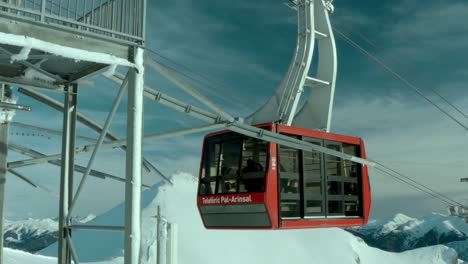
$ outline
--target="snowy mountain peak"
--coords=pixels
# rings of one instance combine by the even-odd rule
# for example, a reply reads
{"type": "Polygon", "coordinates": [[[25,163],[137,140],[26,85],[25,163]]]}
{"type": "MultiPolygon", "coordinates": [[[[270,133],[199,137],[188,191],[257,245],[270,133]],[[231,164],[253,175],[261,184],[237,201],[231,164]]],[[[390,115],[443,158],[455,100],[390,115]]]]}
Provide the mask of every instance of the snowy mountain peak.
{"type": "Polygon", "coordinates": [[[13,221],[5,220],[4,232],[14,231],[17,232],[25,232],[29,231],[35,235],[39,235],[45,233],[56,231],[58,230],[58,222],[55,220],[49,218],[45,219],[34,219],[30,218],[26,220],[13,221]]]}
{"type": "Polygon", "coordinates": [[[26,220],[12,221],[5,220],[4,231],[4,245],[10,248],[19,249],[30,252],[36,252],[46,247],[57,240],[58,221],[51,219],[30,219],[32,218],[26,220]]]}
{"type": "Polygon", "coordinates": [[[362,238],[370,245],[387,251],[400,252],[416,248],[442,244],[455,248],[459,253],[462,259],[468,260],[468,226],[462,219],[437,213],[433,213],[417,219],[402,214],[398,214],[394,217],[388,220],[372,221],[368,226],[346,229],[350,232],[362,238]]]}
{"type": "Polygon", "coordinates": [[[415,227],[413,226],[420,224],[417,219],[413,218],[410,217],[400,213],[399,213],[395,215],[393,219],[387,222],[383,227],[381,231],[384,234],[391,232],[398,229],[402,226],[407,225],[405,229],[410,229],[415,227]],[[406,224],[411,223],[408,225],[406,224]]]}
{"type": "Polygon", "coordinates": [[[96,215],[92,214],[90,214],[85,217],[81,218],[82,217],[78,217],[76,220],[78,223],[83,224],[87,223],[95,219],[96,217],[96,215]]]}

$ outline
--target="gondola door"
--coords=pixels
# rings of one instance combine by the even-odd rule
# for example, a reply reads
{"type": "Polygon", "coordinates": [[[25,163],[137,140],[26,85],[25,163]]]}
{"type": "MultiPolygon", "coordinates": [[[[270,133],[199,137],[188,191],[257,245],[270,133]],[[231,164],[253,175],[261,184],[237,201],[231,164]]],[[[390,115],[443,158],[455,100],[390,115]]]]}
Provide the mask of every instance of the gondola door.
{"type": "MultiPolygon", "coordinates": [[[[325,155],[325,161],[326,193],[327,207],[326,214],[328,218],[357,217],[362,217],[363,212],[362,181],[362,167],[361,165],[351,161],[341,159],[341,158],[329,155],[325,155]]],[[[355,156],[360,156],[359,146],[344,143],[324,140],[324,143],[327,148],[355,156]]]]}
{"type": "Polygon", "coordinates": [[[302,214],[301,205],[301,195],[302,189],[301,184],[300,151],[290,147],[278,145],[278,158],[279,192],[279,211],[281,219],[300,219],[302,214]]]}
{"type": "MultiPolygon", "coordinates": [[[[303,151],[302,157],[303,185],[303,201],[304,218],[324,218],[326,210],[326,200],[325,196],[326,184],[324,180],[324,162],[322,153],[318,152],[311,152],[303,151]]],[[[323,145],[323,140],[319,139],[303,137],[303,140],[309,143],[321,146],[323,145]]]]}
{"type": "MultiPolygon", "coordinates": [[[[343,201],[344,187],[343,183],[344,173],[343,162],[341,158],[329,155],[325,155],[325,166],[326,190],[326,216],[329,218],[344,216],[344,205],[343,207],[344,199],[343,201]]],[[[342,144],[338,142],[325,141],[325,147],[342,153],[342,144]]]]}

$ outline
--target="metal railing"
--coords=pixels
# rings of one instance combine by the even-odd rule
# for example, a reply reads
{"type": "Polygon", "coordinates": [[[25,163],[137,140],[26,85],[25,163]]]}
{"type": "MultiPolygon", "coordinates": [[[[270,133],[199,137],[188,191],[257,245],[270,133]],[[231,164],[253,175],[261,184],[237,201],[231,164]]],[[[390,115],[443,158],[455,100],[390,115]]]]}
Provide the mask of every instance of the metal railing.
{"type": "Polygon", "coordinates": [[[26,19],[51,26],[69,29],[82,32],[106,37],[140,44],[144,41],[145,29],[145,18],[146,0],[0,0],[0,16],[17,17],[26,19]]]}

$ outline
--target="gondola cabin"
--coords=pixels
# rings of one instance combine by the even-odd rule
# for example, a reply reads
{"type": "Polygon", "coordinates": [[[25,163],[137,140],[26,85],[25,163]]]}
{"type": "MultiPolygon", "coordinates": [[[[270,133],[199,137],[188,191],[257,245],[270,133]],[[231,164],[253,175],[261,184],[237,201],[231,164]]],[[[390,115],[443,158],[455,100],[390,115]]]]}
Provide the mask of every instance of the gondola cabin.
{"type": "MultiPolygon", "coordinates": [[[[288,229],[359,226],[367,223],[371,204],[371,198],[367,167],[354,162],[317,152],[308,152],[256,139],[227,130],[210,134],[205,137],[200,172],[197,204],[205,227],[209,229],[288,229]]],[[[259,127],[328,148],[355,156],[365,158],[364,142],[359,138],[275,124],[266,124],[259,127]]]]}

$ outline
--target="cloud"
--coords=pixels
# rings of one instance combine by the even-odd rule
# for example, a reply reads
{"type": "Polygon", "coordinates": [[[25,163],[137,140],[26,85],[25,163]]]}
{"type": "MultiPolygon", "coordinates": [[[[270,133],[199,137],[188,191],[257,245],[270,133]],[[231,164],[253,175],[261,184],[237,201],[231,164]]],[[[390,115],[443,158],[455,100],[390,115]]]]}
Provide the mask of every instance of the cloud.
{"type": "MultiPolygon", "coordinates": [[[[433,189],[459,201],[463,198],[461,194],[468,188],[458,181],[468,169],[466,154],[468,150],[468,144],[466,140],[467,131],[454,124],[428,104],[418,103],[404,98],[386,97],[350,97],[347,101],[335,106],[333,131],[353,135],[358,135],[365,140],[368,157],[378,161],[407,176],[433,189]]],[[[385,214],[409,211],[413,208],[421,208],[419,203],[423,200],[428,199],[424,205],[425,210],[440,211],[441,203],[427,195],[386,175],[382,175],[374,169],[370,169],[370,175],[373,197],[380,202],[374,204],[375,207],[393,208],[385,214]],[[404,199],[400,197],[415,197],[404,199]],[[384,200],[387,205],[382,205],[384,200]]],[[[468,97],[462,97],[454,103],[461,105],[468,105],[468,97]]],[[[380,217],[383,210],[377,209],[374,217],[380,217]]],[[[423,210],[415,211],[411,214],[423,213],[423,210]]]]}

